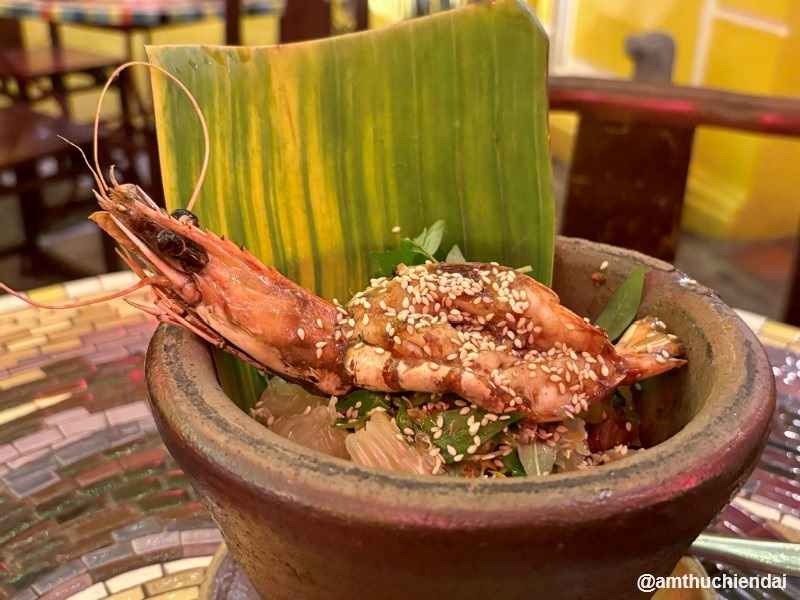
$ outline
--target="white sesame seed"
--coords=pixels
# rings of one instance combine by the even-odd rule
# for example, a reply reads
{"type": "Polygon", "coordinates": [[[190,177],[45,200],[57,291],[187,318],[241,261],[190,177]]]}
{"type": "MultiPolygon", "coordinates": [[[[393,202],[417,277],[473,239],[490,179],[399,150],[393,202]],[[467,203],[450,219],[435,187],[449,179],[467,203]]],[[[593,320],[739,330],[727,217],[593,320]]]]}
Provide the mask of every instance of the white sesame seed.
{"type": "Polygon", "coordinates": [[[305,336],[305,332],[303,328],[298,328],[297,330],[297,334],[300,339],[303,340],[304,340],[305,336]]]}

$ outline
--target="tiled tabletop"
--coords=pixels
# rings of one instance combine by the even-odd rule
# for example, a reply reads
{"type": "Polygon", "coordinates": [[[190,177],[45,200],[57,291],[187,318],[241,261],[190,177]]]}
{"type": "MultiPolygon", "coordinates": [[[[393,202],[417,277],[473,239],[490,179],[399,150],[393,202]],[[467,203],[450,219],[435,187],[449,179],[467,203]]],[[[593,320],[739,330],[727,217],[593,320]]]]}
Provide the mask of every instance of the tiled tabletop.
{"type": "MultiPolygon", "coordinates": [[[[196,599],[207,568],[222,539],[182,471],[161,443],[147,404],[143,370],[144,352],[157,322],[120,299],[76,309],[48,310],[33,308],[9,296],[0,296],[0,600],[125,598],[196,599]]],[[[763,341],[774,365],[779,397],[771,437],[756,471],[736,498],[708,529],[730,535],[800,541],[800,331],[750,314],[741,313],[763,341]]],[[[124,272],[44,288],[30,293],[35,300],[54,304],[90,297],[127,286],[135,281],[132,273],[124,272]]],[[[749,574],[728,566],[705,563],[708,570],[749,574]]],[[[146,303],[148,291],[133,294],[130,299],[146,303]]],[[[773,597],[800,597],[800,588],[773,597]]],[[[750,597],[728,589],[725,598],[750,597]]]]}

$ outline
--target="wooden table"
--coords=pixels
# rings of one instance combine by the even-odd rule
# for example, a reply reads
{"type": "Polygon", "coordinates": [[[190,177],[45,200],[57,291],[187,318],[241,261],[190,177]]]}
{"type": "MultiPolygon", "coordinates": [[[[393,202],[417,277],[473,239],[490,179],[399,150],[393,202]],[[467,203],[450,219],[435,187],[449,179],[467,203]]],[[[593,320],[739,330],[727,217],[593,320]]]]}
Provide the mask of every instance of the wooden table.
{"type": "MultiPolygon", "coordinates": [[[[285,43],[328,36],[331,32],[330,2],[321,0],[0,0],[0,17],[20,18],[36,18],[55,23],[65,23],[113,28],[145,30],[160,26],[190,23],[213,17],[225,17],[225,44],[236,45],[241,42],[240,25],[240,15],[283,15],[281,22],[281,42],[285,43]]],[[[359,0],[356,5],[357,29],[366,29],[367,4],[365,0],[359,0]]]]}
{"type": "MultiPolygon", "coordinates": [[[[0,296],[0,598],[38,599],[127,597],[195,598],[221,537],[190,484],[162,443],[147,405],[142,358],[157,322],[121,300],[83,308],[56,311],[33,308],[9,296],[0,296]]],[[[711,525],[708,530],[734,536],[800,541],[800,330],[750,314],[742,313],[766,347],[774,367],[779,398],[771,435],[758,466],[740,493],[711,525]]],[[[60,303],[123,288],[134,281],[133,274],[123,272],[61,284],[33,291],[30,296],[43,302],[60,303]]],[[[746,570],[706,563],[707,570],[746,574],[746,570]]],[[[147,302],[147,291],[139,291],[130,299],[147,302]]],[[[799,587],[785,591],[789,597],[800,597],[799,587]]]]}
{"type": "MultiPolygon", "coordinates": [[[[0,0],[0,17],[17,18],[38,18],[46,21],[106,27],[146,29],[164,25],[190,23],[213,17],[226,17],[229,11],[234,10],[232,16],[238,20],[239,10],[244,14],[282,14],[285,6],[285,0],[238,0],[235,4],[226,0],[22,0],[0,0]]],[[[238,39],[226,42],[238,44],[238,39]]]]}

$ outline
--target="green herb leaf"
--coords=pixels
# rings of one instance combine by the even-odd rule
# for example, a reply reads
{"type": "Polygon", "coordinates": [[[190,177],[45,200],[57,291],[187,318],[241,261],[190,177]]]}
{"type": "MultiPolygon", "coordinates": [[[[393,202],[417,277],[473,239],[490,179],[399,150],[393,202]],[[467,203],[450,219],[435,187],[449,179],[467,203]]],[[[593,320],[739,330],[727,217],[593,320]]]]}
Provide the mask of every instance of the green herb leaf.
{"type": "Polygon", "coordinates": [[[383,252],[373,251],[369,253],[372,260],[378,265],[377,277],[393,277],[397,267],[400,263],[408,265],[421,264],[425,260],[424,256],[414,250],[400,249],[402,250],[392,250],[383,252]]]}
{"type": "Polygon", "coordinates": [[[390,405],[384,400],[384,395],[366,390],[361,389],[353,392],[344,397],[339,399],[336,404],[336,411],[343,416],[335,421],[333,425],[338,428],[353,429],[363,426],[369,417],[370,412],[377,408],[382,408],[388,411],[390,405]],[[350,416],[347,416],[350,409],[350,416]]]}
{"type": "Polygon", "coordinates": [[[433,444],[440,448],[442,457],[446,463],[453,463],[455,456],[461,455],[468,456],[467,450],[475,444],[474,436],[478,436],[481,445],[491,439],[509,425],[523,418],[526,413],[505,413],[509,418],[504,420],[490,421],[479,427],[475,433],[470,433],[470,427],[472,423],[482,421],[487,411],[472,407],[467,413],[461,414],[462,409],[454,409],[440,412],[427,417],[415,423],[414,427],[428,434],[433,444]],[[436,430],[442,430],[441,437],[436,438],[436,430]],[[441,427],[437,424],[441,416],[441,427]]]}
{"type": "Polygon", "coordinates": [[[454,245],[450,250],[447,255],[444,262],[449,263],[463,263],[467,261],[460,249],[458,245],[454,245]]]}
{"type": "Polygon", "coordinates": [[[429,227],[424,229],[422,233],[412,240],[417,246],[421,248],[424,253],[428,255],[431,260],[436,260],[432,257],[438,250],[441,243],[444,232],[445,224],[444,220],[438,220],[429,227]]]}
{"type": "Polygon", "coordinates": [[[401,402],[396,414],[395,418],[397,426],[401,432],[408,428],[414,429],[414,422],[410,415],[406,406],[401,402]]]}
{"type": "Polygon", "coordinates": [[[527,475],[519,458],[517,450],[516,449],[502,458],[503,465],[510,476],[525,476],[527,475]]]}
{"type": "Polygon", "coordinates": [[[615,292],[604,309],[594,322],[596,326],[606,330],[608,336],[612,341],[616,341],[633,321],[640,305],[644,285],[645,269],[637,266],[615,292]]]}
{"type": "Polygon", "coordinates": [[[379,267],[376,277],[393,277],[397,268],[400,263],[410,266],[422,264],[429,260],[433,262],[438,262],[434,256],[440,245],[444,231],[444,220],[439,220],[424,230],[413,240],[406,238],[401,241],[399,250],[392,250],[381,252],[376,251],[370,252],[370,257],[379,267]]]}

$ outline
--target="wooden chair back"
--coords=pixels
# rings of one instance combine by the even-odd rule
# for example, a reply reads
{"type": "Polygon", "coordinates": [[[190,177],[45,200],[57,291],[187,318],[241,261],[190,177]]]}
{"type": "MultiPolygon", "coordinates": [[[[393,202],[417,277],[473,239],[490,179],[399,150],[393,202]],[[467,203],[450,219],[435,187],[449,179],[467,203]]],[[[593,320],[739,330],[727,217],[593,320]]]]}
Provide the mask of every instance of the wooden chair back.
{"type": "MultiPolygon", "coordinates": [[[[702,125],[755,133],[800,137],[800,99],[753,96],[717,90],[644,82],[573,77],[551,77],[549,85],[550,109],[576,112],[580,117],[567,187],[561,233],[634,249],[670,262],[674,259],[695,130],[702,125]]],[[[800,249],[790,276],[792,284],[783,320],[800,326],[800,249]]]]}

